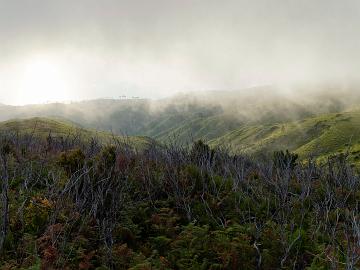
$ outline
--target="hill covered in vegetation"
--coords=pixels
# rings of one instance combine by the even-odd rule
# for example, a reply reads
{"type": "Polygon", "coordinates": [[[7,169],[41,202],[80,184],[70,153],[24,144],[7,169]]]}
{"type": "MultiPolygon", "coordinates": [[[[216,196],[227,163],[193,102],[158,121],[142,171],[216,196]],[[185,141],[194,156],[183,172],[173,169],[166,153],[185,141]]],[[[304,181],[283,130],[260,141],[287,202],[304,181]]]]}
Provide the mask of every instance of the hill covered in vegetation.
{"type": "Polygon", "coordinates": [[[194,143],[191,148],[168,147],[153,145],[142,151],[135,151],[118,144],[89,143],[65,138],[65,142],[56,136],[50,141],[20,133],[17,137],[10,133],[2,133],[0,139],[1,192],[0,201],[0,268],[5,269],[211,269],[352,269],[359,267],[360,220],[358,207],[360,198],[359,177],[348,163],[345,155],[329,159],[324,167],[310,160],[305,164],[297,162],[297,156],[288,152],[276,152],[271,160],[258,160],[211,149],[201,141],[194,143]]]}
{"type": "Polygon", "coordinates": [[[153,143],[153,140],[144,136],[125,136],[115,135],[109,132],[100,131],[92,129],[86,129],[73,122],[65,120],[48,118],[34,117],[36,118],[18,119],[0,122],[0,134],[12,134],[17,136],[22,135],[32,136],[47,140],[56,138],[64,141],[68,140],[89,142],[94,139],[103,144],[117,143],[121,143],[141,149],[145,148],[149,144],[153,143]]]}
{"type": "Polygon", "coordinates": [[[339,113],[350,110],[360,104],[360,93],[355,86],[334,85],[330,86],[309,86],[297,86],[290,89],[272,86],[267,86],[245,89],[241,91],[212,91],[181,94],[165,99],[158,100],[138,99],[103,99],[78,102],[67,104],[58,103],[38,105],[16,106],[0,106],[0,120],[7,120],[16,118],[45,117],[55,118],[75,122],[86,128],[112,132],[118,135],[141,136],[149,136],[160,141],[166,141],[176,135],[178,142],[185,143],[195,139],[212,140],[222,136],[243,126],[260,125],[272,125],[294,121],[329,113],[339,113]]]}
{"type": "MultiPolygon", "coordinates": [[[[4,119],[12,118],[45,117],[56,119],[57,126],[50,122],[44,124],[46,135],[51,130],[63,133],[80,133],[86,137],[98,136],[101,141],[110,141],[113,137],[122,138],[128,137],[141,144],[151,138],[162,144],[173,143],[185,146],[195,140],[200,139],[209,143],[211,147],[224,147],[231,148],[232,153],[244,153],[254,155],[271,155],[273,151],[288,149],[299,154],[301,160],[315,155],[320,161],[333,154],[349,151],[353,163],[360,159],[358,141],[359,127],[359,113],[360,95],[354,86],[337,86],[317,88],[306,86],[294,88],[292,92],[272,86],[265,86],[238,91],[210,91],[201,93],[183,94],[161,100],[131,99],[102,99],[64,104],[60,103],[22,106],[12,106],[0,105],[0,116],[4,119]]],[[[25,123],[25,130],[34,127],[34,123],[25,123]]],[[[12,128],[11,121],[7,125],[12,128]]],[[[19,128],[21,120],[17,120],[19,128]]]]}
{"type": "MultiPolygon", "coordinates": [[[[0,269],[206,269],[355,269],[360,266],[360,218],[358,214],[360,197],[358,166],[360,155],[360,111],[353,108],[345,110],[339,108],[313,112],[300,110],[288,118],[274,113],[251,119],[241,117],[233,110],[226,110],[221,106],[201,106],[192,102],[171,107],[159,108],[156,113],[148,113],[143,100],[134,100],[136,107],[125,101],[121,110],[117,110],[119,100],[88,101],[83,105],[99,109],[103,106],[109,109],[95,121],[104,125],[103,132],[90,127],[96,123],[80,113],[70,121],[61,114],[48,118],[39,117],[4,121],[0,125],[0,269]],[[150,136],[156,140],[141,136],[124,136],[105,131],[109,111],[113,120],[150,136]],[[196,140],[200,138],[205,139],[209,144],[196,140]],[[191,145],[185,143],[194,139],[191,145]]],[[[60,109],[68,112],[65,104],[59,104],[60,109]]]]}
{"type": "Polygon", "coordinates": [[[340,113],[326,114],[294,121],[276,124],[265,125],[245,125],[210,142],[213,147],[221,145],[229,147],[235,153],[241,152],[254,154],[267,153],[283,149],[287,149],[298,154],[303,158],[307,158],[312,156],[322,159],[336,153],[344,153],[349,152],[351,158],[357,162],[360,158],[359,154],[360,144],[360,110],[340,113]]]}

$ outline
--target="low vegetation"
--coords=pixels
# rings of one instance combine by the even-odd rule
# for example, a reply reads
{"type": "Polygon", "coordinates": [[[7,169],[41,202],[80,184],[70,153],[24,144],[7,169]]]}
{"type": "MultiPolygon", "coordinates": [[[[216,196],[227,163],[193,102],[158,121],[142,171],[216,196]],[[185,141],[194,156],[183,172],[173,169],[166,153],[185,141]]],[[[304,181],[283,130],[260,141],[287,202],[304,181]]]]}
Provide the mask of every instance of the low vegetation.
{"type": "Polygon", "coordinates": [[[79,137],[35,136],[31,134],[3,131],[0,140],[1,191],[0,204],[0,268],[5,269],[218,269],[354,269],[360,266],[360,219],[359,215],[360,187],[359,177],[348,163],[346,155],[331,157],[321,164],[311,161],[299,162],[298,155],[287,151],[277,152],[267,159],[253,159],[245,156],[231,155],[227,151],[211,149],[207,144],[199,141],[188,147],[171,144],[167,146],[148,144],[146,149],[139,150],[115,139],[111,143],[105,144],[95,139],[83,139],[79,137]]]}

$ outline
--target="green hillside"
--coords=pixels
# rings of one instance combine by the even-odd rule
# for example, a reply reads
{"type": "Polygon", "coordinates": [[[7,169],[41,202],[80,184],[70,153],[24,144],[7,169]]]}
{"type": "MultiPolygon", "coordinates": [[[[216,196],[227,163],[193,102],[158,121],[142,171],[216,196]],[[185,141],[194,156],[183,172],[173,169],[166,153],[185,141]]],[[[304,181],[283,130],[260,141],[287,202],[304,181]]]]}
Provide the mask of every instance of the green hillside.
{"type": "Polygon", "coordinates": [[[224,146],[234,153],[261,154],[270,154],[274,151],[287,149],[297,153],[303,158],[314,156],[321,159],[333,154],[349,151],[351,158],[355,161],[360,161],[360,110],[341,113],[325,114],[296,121],[274,124],[248,124],[242,123],[233,117],[223,115],[185,114],[170,115],[161,121],[157,120],[150,124],[144,136],[124,136],[114,135],[109,132],[95,130],[81,127],[73,122],[63,120],[35,117],[37,118],[11,120],[0,123],[0,132],[16,132],[40,135],[44,138],[50,134],[54,137],[65,137],[77,136],[83,139],[97,138],[102,143],[113,143],[114,139],[131,144],[141,149],[154,139],[161,143],[171,139],[179,143],[188,142],[192,140],[203,139],[213,147],[224,146]]]}
{"type": "MultiPolygon", "coordinates": [[[[143,99],[100,99],[69,103],[56,103],[20,106],[10,106],[0,105],[0,121],[33,117],[44,117],[68,120],[79,123],[81,127],[111,132],[118,135],[141,136],[148,136],[160,141],[165,141],[176,138],[182,144],[194,140],[202,139],[207,141],[216,139],[240,128],[245,124],[258,127],[262,125],[273,125],[331,113],[340,113],[360,105],[360,93],[358,85],[344,87],[343,85],[315,85],[311,85],[285,87],[281,86],[266,86],[230,91],[209,91],[180,94],[164,99],[157,100],[143,99]]],[[[246,133],[251,132],[252,128],[247,128],[246,133]]]]}
{"type": "Polygon", "coordinates": [[[355,160],[360,159],[360,111],[347,112],[332,114],[326,114],[297,121],[271,125],[257,125],[243,126],[238,129],[211,141],[212,146],[229,146],[233,152],[241,152],[258,154],[261,153],[269,153],[273,151],[285,149],[296,152],[303,158],[311,156],[324,157],[349,150],[351,155],[355,160]]]}
{"type": "Polygon", "coordinates": [[[183,140],[184,140],[191,135],[194,139],[202,138],[208,140],[216,138],[230,131],[235,129],[239,124],[235,119],[230,118],[226,116],[220,115],[221,116],[216,116],[204,118],[199,118],[192,120],[181,126],[172,130],[171,129],[171,134],[177,135],[183,140]]]}
{"type": "Polygon", "coordinates": [[[53,137],[63,137],[64,139],[68,137],[78,137],[84,140],[88,140],[94,138],[105,144],[112,143],[116,140],[122,142],[132,145],[136,147],[142,148],[149,144],[152,140],[150,138],[143,136],[133,136],[129,137],[114,135],[108,132],[93,130],[95,129],[86,129],[81,127],[73,122],[56,119],[34,117],[36,118],[22,119],[18,119],[0,122],[0,132],[10,132],[24,134],[33,134],[44,138],[50,135],[53,137]]]}
{"type": "Polygon", "coordinates": [[[159,121],[156,121],[148,126],[148,129],[144,130],[145,134],[160,141],[164,141],[176,139],[178,142],[185,143],[194,140],[202,139],[208,141],[219,137],[235,129],[240,125],[240,121],[233,117],[222,115],[204,115],[195,114],[185,117],[180,115],[176,116],[170,116],[159,121]]]}
{"type": "Polygon", "coordinates": [[[47,136],[51,130],[52,135],[67,136],[71,134],[79,134],[85,138],[95,137],[104,142],[112,141],[114,137],[124,139],[123,134],[130,136],[129,140],[140,145],[152,138],[160,143],[174,142],[184,145],[199,139],[209,142],[212,147],[228,145],[233,153],[245,152],[253,154],[270,153],[276,150],[287,149],[297,152],[303,157],[313,155],[321,158],[350,148],[354,159],[358,159],[357,152],[359,148],[360,96],[357,86],[344,89],[340,86],[316,88],[307,86],[293,89],[288,94],[278,87],[265,86],[238,91],[209,91],[202,93],[190,93],[161,100],[133,99],[126,100],[102,99],[65,104],[59,103],[22,106],[0,106],[0,119],[20,119],[32,117],[47,117],[4,122],[0,125],[0,129],[7,130],[32,132],[36,126],[36,132],[47,136]]]}

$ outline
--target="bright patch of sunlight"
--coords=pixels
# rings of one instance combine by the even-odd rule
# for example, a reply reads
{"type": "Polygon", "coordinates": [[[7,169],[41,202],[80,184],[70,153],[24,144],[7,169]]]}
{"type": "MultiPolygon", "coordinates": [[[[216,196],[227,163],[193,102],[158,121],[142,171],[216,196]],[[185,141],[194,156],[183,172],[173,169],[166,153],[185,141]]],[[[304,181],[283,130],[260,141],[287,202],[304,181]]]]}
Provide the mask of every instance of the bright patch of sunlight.
{"type": "Polygon", "coordinates": [[[69,91],[65,74],[66,71],[62,64],[57,62],[53,59],[44,57],[33,57],[24,63],[22,75],[19,79],[19,84],[18,103],[25,104],[30,104],[68,100],[69,98],[69,91]]]}

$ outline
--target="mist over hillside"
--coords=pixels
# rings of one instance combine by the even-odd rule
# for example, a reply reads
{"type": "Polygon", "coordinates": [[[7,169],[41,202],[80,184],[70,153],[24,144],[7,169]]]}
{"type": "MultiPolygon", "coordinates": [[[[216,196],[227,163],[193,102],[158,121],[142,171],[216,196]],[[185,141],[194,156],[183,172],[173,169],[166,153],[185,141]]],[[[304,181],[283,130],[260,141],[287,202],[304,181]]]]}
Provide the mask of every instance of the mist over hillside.
{"type": "MultiPolygon", "coordinates": [[[[18,118],[26,118],[38,116],[43,117],[50,117],[66,119],[77,123],[85,127],[95,128],[101,130],[111,131],[117,134],[138,135],[151,135],[155,137],[163,137],[174,132],[175,124],[177,128],[183,123],[192,124],[196,120],[217,122],[221,121],[224,132],[242,124],[257,123],[275,123],[300,119],[324,113],[340,112],[352,109],[360,103],[360,92],[358,87],[353,85],[332,85],[328,86],[320,85],[300,85],[295,86],[264,86],[245,89],[237,91],[208,91],[178,94],[169,98],[156,100],[142,99],[101,99],[70,103],[71,104],[56,103],[37,105],[15,106],[0,105],[0,121],[18,118]]],[[[191,133],[191,129],[187,132],[191,133]]]]}

